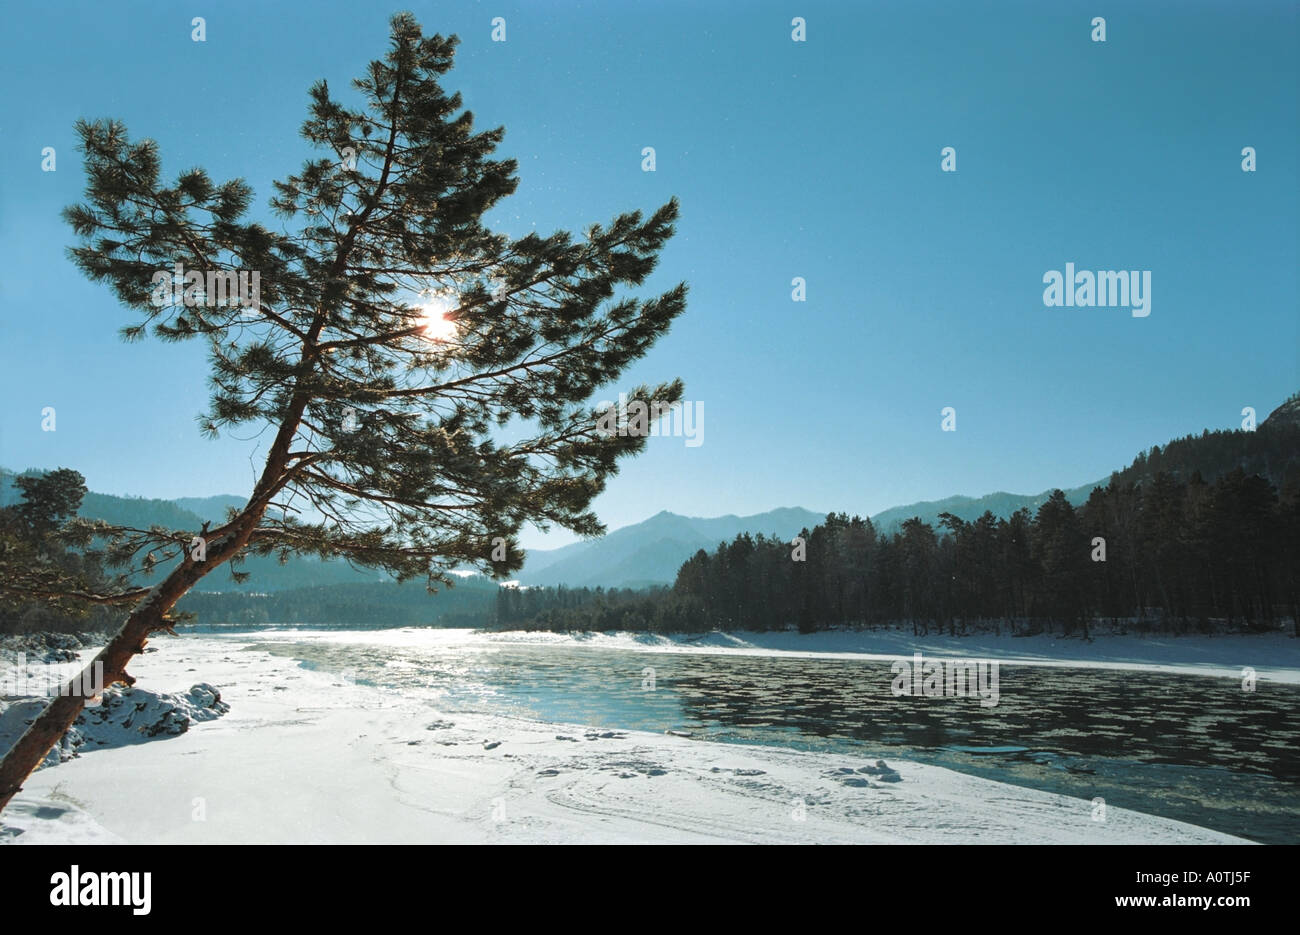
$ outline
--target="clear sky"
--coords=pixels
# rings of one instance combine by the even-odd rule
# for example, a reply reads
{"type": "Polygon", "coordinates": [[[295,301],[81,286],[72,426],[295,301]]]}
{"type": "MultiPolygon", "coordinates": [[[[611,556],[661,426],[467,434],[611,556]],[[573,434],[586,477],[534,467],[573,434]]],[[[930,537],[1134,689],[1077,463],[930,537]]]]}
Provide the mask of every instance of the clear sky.
{"type": "MultiPolygon", "coordinates": [[[[667,509],[690,515],[749,514],[787,505],[867,514],[910,501],[1001,490],[1028,493],[1100,479],[1152,444],[1207,427],[1238,427],[1245,405],[1265,413],[1300,386],[1297,323],[1297,4],[1289,2],[776,3],[452,1],[411,6],[427,31],[461,36],[458,64],[448,77],[482,125],[507,127],[502,153],[519,160],[521,187],[490,218],[503,233],[573,229],[679,196],[683,217],[652,284],[691,283],[689,310],[623,384],[683,377],[688,400],[704,404],[704,444],[656,437],[596,503],[611,529],[667,509]],[[1137,319],[1125,308],[1045,308],[1043,274],[1069,263],[1081,270],[1151,270],[1151,315],[1137,319]],[[941,172],[941,148],[955,147],[957,172],[941,172]],[[957,431],[941,432],[942,407],[956,409],[957,431]],[[806,278],[807,302],[791,301],[793,277],[806,278]],[[1244,146],[1256,148],[1257,172],[1241,171],[1244,146]],[[1096,15],[1106,16],[1106,42],[1090,40],[1096,15]],[[793,17],[805,18],[807,42],[791,41],[793,17]],[[490,41],[495,16],[506,18],[506,42],[490,41]],[[656,148],[656,172],[641,171],[644,146],[656,148]]],[[[311,82],[325,77],[337,93],[386,47],[388,9],[372,2],[10,3],[0,42],[5,94],[0,99],[0,348],[0,465],[13,469],[75,467],[98,492],[168,497],[248,492],[260,439],[203,440],[194,417],[205,407],[207,369],[201,345],[122,344],[115,333],[128,316],[106,288],[88,283],[64,257],[73,238],[58,214],[85,186],[72,131],[76,118],[115,117],[160,144],[166,177],[193,165],[253,184],[263,214],[273,180],[296,170],[308,152],[298,135],[311,82]],[[206,17],[206,42],[191,41],[191,17],[206,17]],[[40,430],[44,406],[56,407],[57,431],[40,430]],[[45,146],[57,150],[56,172],[40,170],[45,146]]]]}

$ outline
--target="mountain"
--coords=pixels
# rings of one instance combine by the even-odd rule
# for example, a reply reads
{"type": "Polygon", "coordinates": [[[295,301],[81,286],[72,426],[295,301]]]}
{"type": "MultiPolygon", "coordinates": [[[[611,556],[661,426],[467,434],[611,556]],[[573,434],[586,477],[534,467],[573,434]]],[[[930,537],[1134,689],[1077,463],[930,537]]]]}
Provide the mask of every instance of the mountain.
{"type": "MultiPolygon", "coordinates": [[[[574,544],[560,549],[530,552],[519,579],[523,584],[620,587],[673,583],[678,568],[700,548],[710,551],[743,532],[775,534],[785,540],[822,521],[825,516],[795,507],[747,517],[729,516],[707,519],[685,517],[665,511],[643,522],[618,529],[603,538],[574,544]]],[[[1300,483],[1300,393],[1276,408],[1254,431],[1222,430],[1175,440],[1142,453],[1112,476],[1121,483],[1147,483],[1161,470],[1185,480],[1198,471],[1207,483],[1238,467],[1268,478],[1279,490],[1289,483],[1300,483]]],[[[1033,514],[1050,497],[1051,490],[1031,495],[997,492],[978,497],[957,496],[893,507],[870,517],[877,530],[892,535],[908,518],[917,517],[937,528],[940,513],[948,512],[971,522],[987,511],[1002,519],[1025,507],[1033,514]]],[[[1108,484],[1111,477],[1063,491],[1075,507],[1085,503],[1094,488],[1108,484]]]]}
{"type": "MultiPolygon", "coordinates": [[[[116,525],[146,528],[157,525],[173,530],[198,532],[206,520],[216,524],[224,522],[226,506],[242,507],[246,499],[231,495],[168,500],[118,496],[88,492],[77,515],[90,519],[100,519],[116,525]]],[[[250,578],[242,584],[235,584],[224,570],[216,571],[204,581],[205,589],[216,591],[270,592],[294,588],[392,580],[378,571],[354,569],[344,560],[322,561],[313,557],[294,557],[282,566],[275,557],[253,556],[243,563],[242,570],[250,572],[250,578]]],[[[16,473],[0,468],[0,506],[12,505],[21,498],[14,481],[16,473]]],[[[157,574],[142,581],[152,582],[159,579],[157,574]]]]}
{"type": "MultiPolygon", "coordinates": [[[[937,528],[941,512],[948,512],[966,521],[974,521],[986,511],[1004,519],[1023,507],[1035,512],[1050,496],[1051,490],[1034,495],[1022,495],[998,492],[979,497],[953,496],[937,501],[924,501],[888,509],[870,517],[876,529],[887,534],[897,531],[905,520],[917,517],[937,528]]],[[[1105,480],[1064,491],[1068,500],[1076,507],[1084,502],[1096,486],[1104,486],[1105,480]]]]}
{"type": "Polygon", "coordinates": [[[1139,454],[1130,465],[1113,475],[1120,483],[1143,484],[1163,472],[1185,481],[1198,472],[1207,484],[1238,468],[1248,474],[1259,474],[1280,491],[1300,484],[1300,392],[1290,397],[1270,413],[1253,431],[1233,430],[1204,431],[1199,435],[1188,435],[1139,454]]]}
{"type": "Polygon", "coordinates": [[[218,495],[204,498],[190,497],[182,497],[171,501],[180,507],[212,523],[213,527],[226,521],[228,509],[241,509],[246,503],[248,498],[231,495],[218,495]]]}
{"type": "MultiPolygon", "coordinates": [[[[710,552],[742,533],[771,535],[786,541],[825,520],[825,514],[799,508],[783,508],[747,517],[731,515],[713,518],[685,517],[665,510],[645,521],[617,529],[600,539],[575,543],[558,549],[530,551],[517,580],[526,585],[563,585],[574,587],[631,588],[674,583],[680,565],[701,549],[710,552]]],[[[898,529],[903,521],[915,516],[937,527],[939,514],[945,511],[971,521],[988,510],[1003,518],[1025,506],[1034,512],[1050,496],[1051,490],[1034,495],[995,493],[980,497],[956,496],[937,501],[927,501],[891,508],[871,517],[878,530],[890,533],[898,529]]],[[[1083,503],[1097,483],[1067,491],[1068,498],[1076,505],[1083,503]]]]}
{"type": "MultiPolygon", "coordinates": [[[[1280,490],[1289,482],[1300,482],[1300,392],[1280,404],[1252,431],[1230,430],[1204,431],[1199,435],[1190,435],[1140,453],[1131,463],[1111,476],[1120,483],[1148,483],[1161,471],[1186,481],[1196,472],[1208,483],[1237,468],[1266,478],[1280,490]]],[[[916,516],[937,527],[939,514],[946,511],[970,522],[987,510],[1002,519],[1024,506],[1034,512],[1049,498],[1051,490],[1035,495],[1018,495],[999,492],[976,498],[956,496],[937,501],[926,501],[882,511],[871,518],[878,531],[893,533],[907,519],[916,516]]],[[[1109,478],[1064,491],[1068,500],[1077,507],[1086,501],[1094,488],[1111,482],[1109,478]]]]}
{"type": "Polygon", "coordinates": [[[487,622],[493,610],[499,588],[497,583],[480,575],[458,580],[454,587],[445,587],[430,596],[423,582],[352,583],[284,589],[266,593],[219,592],[198,590],[186,595],[178,604],[178,611],[196,613],[199,623],[290,624],[345,625],[360,628],[439,625],[480,626],[487,622]]]}
{"type": "Polygon", "coordinates": [[[563,584],[571,586],[636,587],[651,584],[672,584],[681,564],[699,549],[710,550],[742,533],[774,535],[787,540],[824,519],[825,515],[800,508],[781,508],[769,512],[743,517],[732,515],[710,518],[686,517],[665,510],[642,522],[618,529],[599,539],[579,542],[555,550],[531,550],[517,579],[528,585],[563,584]]]}
{"type": "Polygon", "coordinates": [[[1268,426],[1271,430],[1285,426],[1300,426],[1300,391],[1290,397],[1280,405],[1261,423],[1260,428],[1268,426]]]}
{"type": "MultiPolygon", "coordinates": [[[[197,515],[174,501],[133,497],[121,497],[90,492],[84,498],[79,515],[89,518],[100,519],[119,525],[129,525],[141,528],[158,525],[173,529],[199,529],[203,520],[197,515]]],[[[14,480],[18,475],[11,471],[0,469],[0,506],[7,506],[18,502],[21,497],[14,480]]],[[[29,474],[38,474],[42,472],[23,472],[29,474]]]]}
{"type": "MultiPolygon", "coordinates": [[[[700,549],[709,551],[743,533],[772,535],[785,541],[823,521],[826,515],[793,506],[750,516],[688,517],[665,511],[597,539],[579,542],[558,549],[530,551],[517,579],[523,584],[625,588],[674,583],[679,566],[700,549]]],[[[1300,482],[1300,394],[1295,394],[1270,413],[1254,431],[1207,431],[1154,447],[1111,476],[1121,483],[1146,483],[1162,470],[1185,480],[1198,471],[1207,483],[1237,467],[1267,477],[1278,489],[1300,482]]],[[[242,506],[244,499],[231,495],[171,500],[119,497],[90,492],[86,497],[80,515],[138,527],[162,525],[176,530],[197,530],[203,521],[224,522],[226,508],[242,506]]],[[[259,592],[390,580],[377,572],[353,569],[344,561],[297,557],[282,566],[273,558],[251,558],[244,567],[253,574],[245,584],[236,585],[219,572],[204,584],[213,590],[259,592]]],[[[1024,507],[1033,512],[1051,495],[1048,490],[1031,496],[997,492],[978,497],[958,496],[890,508],[870,517],[879,532],[892,533],[907,519],[916,516],[935,527],[944,511],[971,522],[988,510],[1001,519],[1024,507]]],[[[0,470],[0,506],[17,501],[12,472],[0,470]]],[[[1064,491],[1076,507],[1086,501],[1093,488],[1109,483],[1110,478],[1064,491]]]]}

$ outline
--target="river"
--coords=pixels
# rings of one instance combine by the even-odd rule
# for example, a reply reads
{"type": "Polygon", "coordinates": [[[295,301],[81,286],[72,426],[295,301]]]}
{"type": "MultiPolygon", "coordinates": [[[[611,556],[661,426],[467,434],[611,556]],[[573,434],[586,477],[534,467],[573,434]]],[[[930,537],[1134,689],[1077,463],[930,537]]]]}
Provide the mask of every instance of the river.
{"type": "Polygon", "coordinates": [[[506,713],[548,721],[653,732],[678,731],[700,739],[846,753],[871,758],[916,760],[983,777],[1176,819],[1266,843],[1296,843],[1300,836],[1300,686],[1263,682],[1247,693],[1235,679],[1093,668],[1070,668],[1001,663],[998,705],[985,707],[978,698],[895,697],[890,688],[893,677],[888,660],[671,653],[552,644],[468,642],[418,646],[306,640],[284,631],[271,635],[246,634],[254,648],[297,659],[309,668],[335,671],[403,694],[424,693],[438,710],[506,713]]]}

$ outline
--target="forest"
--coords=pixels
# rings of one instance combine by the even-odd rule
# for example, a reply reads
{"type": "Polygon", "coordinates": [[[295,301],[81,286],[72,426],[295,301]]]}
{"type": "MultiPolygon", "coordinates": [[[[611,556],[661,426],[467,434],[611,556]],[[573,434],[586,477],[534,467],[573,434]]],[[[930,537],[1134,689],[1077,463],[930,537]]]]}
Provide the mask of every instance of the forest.
{"type": "MultiPolygon", "coordinates": [[[[1033,512],[1023,508],[1001,518],[989,512],[970,520],[942,512],[936,525],[916,517],[878,530],[869,519],[836,512],[792,541],[747,532],[685,561],[672,586],[639,590],[554,587],[501,587],[487,578],[469,577],[433,596],[420,583],[327,583],[264,593],[244,591],[193,592],[177,605],[182,619],[214,624],[308,624],[362,627],[427,626],[515,629],[687,632],[797,628],[802,631],[901,624],[921,633],[1009,627],[1020,633],[1046,628],[1085,637],[1098,622],[1185,632],[1265,628],[1300,619],[1300,425],[1292,399],[1283,419],[1271,418],[1255,431],[1208,431],[1144,451],[1077,507],[1058,489],[1033,512]]],[[[100,551],[70,547],[59,532],[87,495],[83,479],[74,470],[15,478],[18,499],[0,510],[0,569],[26,570],[27,592],[7,583],[0,591],[0,632],[103,629],[120,622],[121,611],[39,593],[96,588],[109,578],[100,551]]]]}
{"type": "Polygon", "coordinates": [[[1293,397],[1255,431],[1205,431],[1141,453],[1077,508],[1058,489],[1033,513],[1023,508],[1004,518],[988,513],[969,521],[944,512],[935,526],[914,516],[895,529],[875,529],[870,519],[836,513],[792,542],[745,533],[709,552],[700,550],[680,568],[673,588],[645,592],[550,588],[498,594],[493,625],[501,628],[678,631],[798,629],[802,631],[902,623],[918,633],[1009,626],[1019,633],[1045,628],[1085,637],[1096,622],[1154,627],[1173,632],[1269,628],[1287,620],[1300,632],[1300,397],[1293,397]]]}
{"type": "Polygon", "coordinates": [[[973,626],[1005,622],[1025,628],[1052,627],[1085,637],[1092,621],[1144,621],[1177,632],[1270,627],[1300,611],[1300,500],[1293,489],[1281,498],[1265,478],[1236,469],[1210,484],[1196,474],[1184,482],[1163,471],[1149,484],[1111,482],[1076,510],[1058,489],[1033,515],[1023,509],[1002,520],[987,512],[971,523],[945,512],[938,529],[915,518],[890,535],[875,530],[870,520],[836,513],[792,543],[744,533],[710,553],[701,550],[683,565],[672,588],[649,592],[550,589],[504,590],[497,596],[496,627],[532,629],[647,630],[657,632],[781,629],[793,625],[804,631],[905,622],[917,632],[964,632],[973,626]]]}

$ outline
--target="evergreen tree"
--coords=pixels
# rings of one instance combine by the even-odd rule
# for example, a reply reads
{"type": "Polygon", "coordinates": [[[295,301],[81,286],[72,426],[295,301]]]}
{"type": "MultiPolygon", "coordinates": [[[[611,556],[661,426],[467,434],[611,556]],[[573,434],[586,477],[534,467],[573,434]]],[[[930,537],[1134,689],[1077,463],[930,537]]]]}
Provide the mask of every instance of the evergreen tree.
{"type": "Polygon", "coordinates": [[[42,474],[15,477],[15,485],[22,493],[18,503],[0,510],[0,633],[34,629],[65,630],[80,627],[93,630],[115,619],[101,593],[113,585],[122,587],[122,581],[109,582],[97,552],[72,550],[62,532],[68,519],[76,514],[87,491],[82,474],[69,469],[59,469],[42,474]]]}
{"type": "MultiPolygon", "coordinates": [[[[269,426],[267,458],[247,504],[213,530],[93,531],[116,536],[111,555],[122,562],[175,563],[145,598],[134,592],[100,596],[132,607],[125,624],[98,657],[107,682],[132,681],[125,668],[153,632],[170,628],[174,604],[211,570],[250,554],[335,556],[434,586],[449,582],[448,570],[467,563],[501,576],[523,565],[515,536],[524,523],[556,524],[587,536],[603,530],[589,506],[623,458],[644,448],[644,433],[609,433],[586,400],[642,356],[685,308],[685,284],[646,300],[620,293],[645,282],[674,229],[675,200],[646,217],[632,211],[574,237],[566,232],[509,239],[484,227],[483,215],[516,189],[515,161],[492,158],[504,130],[475,131],[472,116],[440,82],[452,66],[456,39],[423,35],[413,16],[401,13],[391,21],[391,49],[354,83],[364,105],[355,108],[334,97],[324,81],[313,86],[302,136],[321,153],[276,187],[272,207],[286,222],[280,231],[244,218],[253,194],[243,181],[213,182],[202,169],[186,169],[170,184],[162,180],[159,148],[150,140],[133,141],[117,120],[78,123],[88,177],[87,200],[64,212],[81,243],[70,252],[80,269],[141,315],[123,330],[127,339],[201,340],[210,352],[213,394],[201,426],[211,434],[243,427],[269,426]],[[237,307],[191,282],[178,305],[154,275],[178,264],[200,275],[257,272],[261,289],[246,307],[237,307]],[[500,443],[494,430],[509,423],[531,427],[517,442],[500,443]]],[[[74,720],[85,700],[70,694],[55,698],[0,763],[0,809],[74,720]]],[[[664,408],[682,400],[681,382],[629,391],[629,400],[664,408]]]]}

